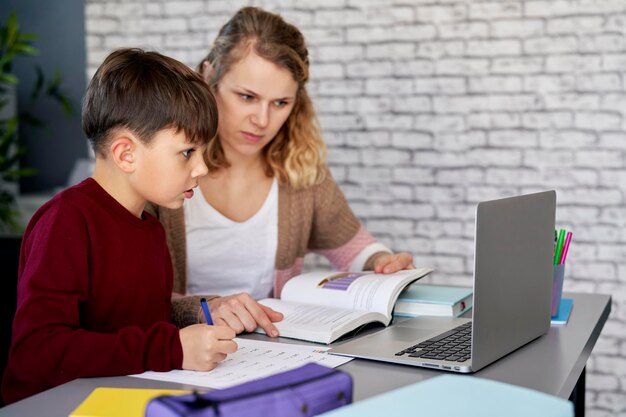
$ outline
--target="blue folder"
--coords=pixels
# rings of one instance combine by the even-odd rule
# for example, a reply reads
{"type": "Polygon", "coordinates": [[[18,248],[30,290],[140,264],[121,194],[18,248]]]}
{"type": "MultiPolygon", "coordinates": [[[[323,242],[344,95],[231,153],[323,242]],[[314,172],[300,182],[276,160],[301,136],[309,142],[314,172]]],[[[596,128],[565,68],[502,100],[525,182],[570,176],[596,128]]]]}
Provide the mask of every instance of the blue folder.
{"type": "Polygon", "coordinates": [[[321,415],[325,417],[370,417],[392,416],[465,417],[574,417],[573,404],[567,400],[529,389],[468,375],[442,375],[361,401],[345,406],[321,415]]]}

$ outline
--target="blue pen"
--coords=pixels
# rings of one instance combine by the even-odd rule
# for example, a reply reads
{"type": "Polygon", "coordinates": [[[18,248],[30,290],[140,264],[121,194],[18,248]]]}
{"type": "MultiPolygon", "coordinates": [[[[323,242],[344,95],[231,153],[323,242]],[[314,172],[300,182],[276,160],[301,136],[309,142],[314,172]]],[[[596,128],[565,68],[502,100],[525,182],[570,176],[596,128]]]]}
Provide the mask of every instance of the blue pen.
{"type": "Polygon", "coordinates": [[[201,298],[200,302],[206,319],[207,325],[213,325],[212,317],[211,316],[208,306],[207,301],[205,298],[201,298]]]}

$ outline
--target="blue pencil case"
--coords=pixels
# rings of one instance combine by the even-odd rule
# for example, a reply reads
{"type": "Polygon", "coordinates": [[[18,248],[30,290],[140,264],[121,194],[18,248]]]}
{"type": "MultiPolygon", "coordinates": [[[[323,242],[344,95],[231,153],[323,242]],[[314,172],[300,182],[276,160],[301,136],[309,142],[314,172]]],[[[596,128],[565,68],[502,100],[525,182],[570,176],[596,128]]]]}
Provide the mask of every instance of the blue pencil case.
{"type": "Polygon", "coordinates": [[[275,417],[314,416],[352,402],[352,377],[344,372],[314,363],[310,363],[298,368],[228,388],[201,393],[162,396],[155,398],[147,404],[145,417],[232,417],[237,416],[264,417],[271,416],[275,417]]]}

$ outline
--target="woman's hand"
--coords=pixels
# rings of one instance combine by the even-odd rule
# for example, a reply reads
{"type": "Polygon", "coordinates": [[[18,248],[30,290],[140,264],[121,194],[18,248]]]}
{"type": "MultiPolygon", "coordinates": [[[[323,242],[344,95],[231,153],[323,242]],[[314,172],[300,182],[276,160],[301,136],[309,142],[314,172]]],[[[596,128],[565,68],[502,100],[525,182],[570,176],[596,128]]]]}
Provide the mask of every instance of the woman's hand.
{"type": "Polygon", "coordinates": [[[415,266],[413,264],[413,259],[412,255],[406,252],[400,252],[402,253],[388,254],[382,255],[376,258],[374,265],[374,272],[379,273],[390,274],[401,270],[408,269],[415,269],[415,266]]]}
{"type": "Polygon", "coordinates": [[[241,293],[235,295],[219,297],[209,300],[209,306],[212,318],[215,324],[223,324],[228,326],[234,330],[238,334],[244,331],[253,332],[259,325],[270,337],[278,337],[278,331],[272,323],[283,320],[283,314],[268,307],[260,304],[248,293],[241,293]]]}

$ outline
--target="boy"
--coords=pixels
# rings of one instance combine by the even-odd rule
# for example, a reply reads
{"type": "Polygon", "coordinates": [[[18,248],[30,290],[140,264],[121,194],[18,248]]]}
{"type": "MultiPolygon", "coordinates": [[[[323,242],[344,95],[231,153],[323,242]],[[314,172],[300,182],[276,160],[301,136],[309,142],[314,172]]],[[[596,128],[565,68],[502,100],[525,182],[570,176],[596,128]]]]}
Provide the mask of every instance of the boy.
{"type": "Polygon", "coordinates": [[[207,143],[216,133],[217,121],[216,104],[207,85],[198,74],[174,59],[137,49],[122,49],[109,55],[91,80],[83,105],[83,128],[95,152],[96,162],[93,176],[57,195],[36,212],[24,233],[19,269],[17,306],[8,365],[3,377],[2,396],[9,403],[79,377],[126,375],[150,370],[165,371],[178,368],[209,371],[235,349],[234,331],[224,326],[193,325],[179,331],[171,322],[172,267],[163,229],[156,219],[143,211],[147,200],[172,209],[181,207],[184,199],[192,196],[198,177],[208,173],[202,155],[207,143]]]}

